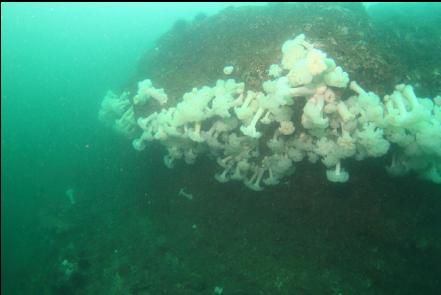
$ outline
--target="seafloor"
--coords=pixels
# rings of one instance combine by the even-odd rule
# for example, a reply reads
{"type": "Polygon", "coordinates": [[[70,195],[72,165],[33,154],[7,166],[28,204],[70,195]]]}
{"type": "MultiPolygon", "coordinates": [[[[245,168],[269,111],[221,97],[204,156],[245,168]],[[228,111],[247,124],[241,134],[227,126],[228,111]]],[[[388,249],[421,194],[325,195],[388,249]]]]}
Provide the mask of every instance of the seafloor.
{"type": "MultiPolygon", "coordinates": [[[[216,168],[211,159],[201,159],[192,167],[181,163],[172,170],[165,168],[162,162],[163,150],[158,144],[141,153],[132,151],[130,142],[117,137],[108,130],[89,150],[90,161],[81,164],[75,186],[76,204],[72,205],[65,199],[42,209],[38,224],[41,234],[52,244],[55,251],[49,254],[41,272],[31,274],[25,273],[18,279],[38,292],[33,294],[221,294],[225,295],[294,294],[438,294],[441,287],[441,189],[439,185],[416,179],[412,176],[396,179],[389,178],[383,168],[390,159],[351,163],[351,182],[339,185],[327,182],[321,167],[307,163],[298,165],[296,173],[283,184],[260,192],[251,191],[239,183],[220,184],[213,178],[216,168]],[[193,200],[177,195],[181,187],[194,195],[193,200]],[[73,272],[67,276],[63,263],[64,259],[72,264],[73,272]]],[[[403,19],[390,23],[387,14],[373,20],[360,4],[297,4],[272,4],[264,7],[228,9],[210,17],[200,15],[192,22],[179,21],[142,59],[136,79],[127,83],[127,88],[135,87],[136,80],[148,77],[167,90],[175,99],[193,86],[212,84],[221,75],[224,64],[231,63],[237,68],[236,78],[256,87],[266,78],[264,69],[280,58],[280,46],[285,39],[301,32],[305,33],[349,72],[350,76],[381,94],[390,90],[398,82],[414,82],[417,91],[423,91],[429,95],[441,92],[441,78],[430,78],[439,71],[441,58],[431,55],[441,42],[441,28],[433,25],[429,16],[422,22],[403,19]],[[429,36],[422,30],[425,26],[431,28],[429,36]]]]}

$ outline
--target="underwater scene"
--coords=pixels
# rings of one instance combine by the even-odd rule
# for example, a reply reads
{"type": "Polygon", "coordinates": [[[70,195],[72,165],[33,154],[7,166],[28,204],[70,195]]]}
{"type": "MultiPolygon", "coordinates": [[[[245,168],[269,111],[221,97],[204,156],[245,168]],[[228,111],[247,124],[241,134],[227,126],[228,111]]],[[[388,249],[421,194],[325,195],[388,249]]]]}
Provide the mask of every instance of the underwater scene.
{"type": "Polygon", "coordinates": [[[441,294],[441,3],[212,3],[1,3],[1,293],[9,295],[35,294],[178,295],[268,295],[441,294]]]}

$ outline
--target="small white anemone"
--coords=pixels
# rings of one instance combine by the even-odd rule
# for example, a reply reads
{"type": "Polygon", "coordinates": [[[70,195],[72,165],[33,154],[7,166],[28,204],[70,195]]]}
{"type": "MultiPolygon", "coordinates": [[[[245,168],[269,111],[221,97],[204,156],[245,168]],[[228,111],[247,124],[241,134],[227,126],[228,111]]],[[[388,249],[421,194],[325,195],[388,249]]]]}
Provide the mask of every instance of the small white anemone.
{"type": "Polygon", "coordinates": [[[269,71],[268,75],[274,77],[274,78],[278,78],[281,74],[282,72],[282,68],[277,64],[272,64],[269,69],[269,71]]]}
{"type": "Polygon", "coordinates": [[[332,182],[340,182],[342,183],[348,181],[349,177],[349,174],[343,169],[341,167],[340,161],[336,164],[335,170],[328,170],[326,171],[327,179],[332,182]]]}
{"type": "Polygon", "coordinates": [[[245,180],[245,185],[249,188],[255,191],[260,191],[264,189],[260,186],[260,182],[264,173],[265,170],[263,168],[259,167],[260,168],[256,168],[254,173],[250,179],[249,180],[245,180]]]}
{"type": "Polygon", "coordinates": [[[284,135],[291,135],[293,132],[294,134],[295,128],[292,122],[293,121],[283,121],[279,123],[281,124],[280,125],[278,129],[279,132],[284,135]]]}
{"type": "Polygon", "coordinates": [[[225,75],[229,75],[232,74],[232,73],[234,69],[234,67],[232,66],[225,66],[223,70],[223,71],[225,75]]]}
{"type": "Polygon", "coordinates": [[[251,121],[248,126],[241,126],[240,131],[241,129],[242,133],[253,138],[259,138],[261,135],[261,133],[256,130],[256,125],[258,121],[263,114],[264,113],[264,109],[263,108],[259,108],[251,121]]]}

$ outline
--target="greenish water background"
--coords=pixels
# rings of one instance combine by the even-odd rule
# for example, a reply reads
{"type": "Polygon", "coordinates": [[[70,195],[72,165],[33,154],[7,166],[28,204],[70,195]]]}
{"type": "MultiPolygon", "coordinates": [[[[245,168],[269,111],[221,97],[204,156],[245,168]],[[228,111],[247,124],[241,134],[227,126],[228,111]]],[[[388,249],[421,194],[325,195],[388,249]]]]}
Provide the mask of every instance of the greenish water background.
{"type": "Polygon", "coordinates": [[[206,3],[130,3],[87,4],[75,3],[1,3],[1,157],[2,253],[2,291],[10,291],[19,276],[25,276],[27,272],[38,271],[49,250],[47,242],[42,240],[34,226],[41,208],[59,199],[65,199],[65,190],[72,186],[80,178],[85,165],[96,165],[97,179],[105,175],[103,164],[100,160],[104,150],[97,150],[97,145],[111,150],[125,139],[115,137],[97,121],[97,112],[101,98],[109,88],[118,88],[134,74],[139,58],[153,42],[179,19],[191,19],[200,12],[211,14],[231,5],[227,3],[210,4],[206,3]]]}

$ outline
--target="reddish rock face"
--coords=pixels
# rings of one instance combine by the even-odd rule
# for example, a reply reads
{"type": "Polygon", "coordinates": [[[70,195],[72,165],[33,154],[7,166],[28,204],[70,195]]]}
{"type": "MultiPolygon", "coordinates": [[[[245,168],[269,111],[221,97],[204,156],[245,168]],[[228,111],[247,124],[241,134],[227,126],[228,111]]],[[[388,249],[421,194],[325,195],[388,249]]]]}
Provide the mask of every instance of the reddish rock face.
{"type": "Polygon", "coordinates": [[[155,47],[145,54],[139,65],[137,78],[129,84],[132,88],[137,81],[146,78],[152,79],[160,87],[165,88],[172,102],[191,88],[214,84],[217,79],[227,77],[223,72],[224,65],[234,65],[234,72],[230,77],[245,82],[248,89],[259,90],[263,81],[268,79],[268,67],[281,59],[281,46],[285,40],[301,33],[307,34],[309,39],[319,48],[323,50],[348,72],[351,78],[360,82],[365,87],[381,94],[391,90],[398,80],[395,76],[403,73],[399,64],[388,49],[384,47],[380,36],[376,33],[362,4],[300,4],[271,4],[260,7],[253,6],[227,9],[211,17],[198,16],[193,22],[178,21],[173,28],[158,41],[155,47]]]}

